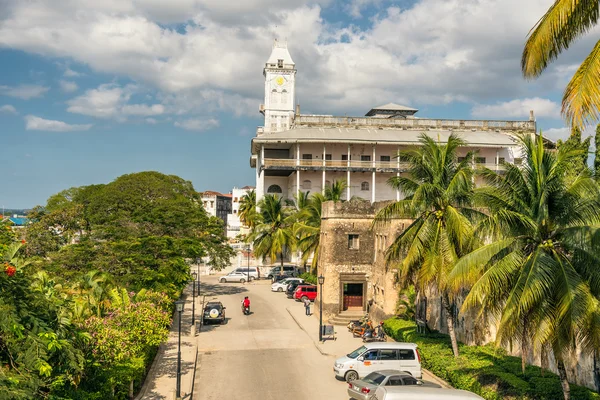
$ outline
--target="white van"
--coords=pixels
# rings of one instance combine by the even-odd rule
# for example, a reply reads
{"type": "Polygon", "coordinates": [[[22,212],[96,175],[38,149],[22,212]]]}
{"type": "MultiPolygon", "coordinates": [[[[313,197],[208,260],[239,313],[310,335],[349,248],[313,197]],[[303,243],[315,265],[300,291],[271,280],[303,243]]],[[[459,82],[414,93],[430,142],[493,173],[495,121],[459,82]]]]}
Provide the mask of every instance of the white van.
{"type": "Polygon", "coordinates": [[[240,267],[242,268],[237,268],[232,272],[247,274],[245,275],[249,276],[249,280],[253,280],[261,278],[260,277],[260,272],[257,267],[240,267]]]}
{"type": "Polygon", "coordinates": [[[379,386],[374,394],[371,398],[371,400],[483,400],[483,398],[469,391],[452,389],[438,388],[434,388],[419,386],[379,386]]]}
{"type": "Polygon", "coordinates": [[[392,342],[382,343],[367,343],[343,357],[337,359],[334,364],[334,370],[336,377],[342,378],[349,382],[363,377],[374,371],[387,370],[396,370],[408,372],[414,377],[418,379],[422,377],[421,364],[420,356],[417,349],[417,345],[413,343],[392,342]]]}

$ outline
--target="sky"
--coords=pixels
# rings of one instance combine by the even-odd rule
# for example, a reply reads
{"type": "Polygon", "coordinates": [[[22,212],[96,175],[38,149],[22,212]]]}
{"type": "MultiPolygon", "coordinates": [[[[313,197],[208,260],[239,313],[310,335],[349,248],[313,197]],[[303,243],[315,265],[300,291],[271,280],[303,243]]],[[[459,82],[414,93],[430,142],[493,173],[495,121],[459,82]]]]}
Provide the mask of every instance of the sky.
{"type": "Polygon", "coordinates": [[[0,207],[27,208],[45,204],[48,197],[70,187],[110,182],[123,174],[152,170],[179,176],[192,182],[197,190],[228,192],[235,186],[255,185],[255,171],[249,167],[251,139],[264,120],[257,110],[264,97],[263,69],[275,38],[286,41],[297,68],[296,93],[303,113],[346,115],[364,115],[371,107],[392,102],[420,109],[419,117],[458,119],[527,119],[532,108],[545,135],[555,140],[569,136],[559,112],[562,91],[579,64],[591,50],[600,30],[594,29],[558,58],[536,81],[523,80],[520,70],[521,53],[528,33],[554,0],[317,0],[305,3],[294,0],[83,0],[0,0],[0,144],[2,148],[0,207]]]}

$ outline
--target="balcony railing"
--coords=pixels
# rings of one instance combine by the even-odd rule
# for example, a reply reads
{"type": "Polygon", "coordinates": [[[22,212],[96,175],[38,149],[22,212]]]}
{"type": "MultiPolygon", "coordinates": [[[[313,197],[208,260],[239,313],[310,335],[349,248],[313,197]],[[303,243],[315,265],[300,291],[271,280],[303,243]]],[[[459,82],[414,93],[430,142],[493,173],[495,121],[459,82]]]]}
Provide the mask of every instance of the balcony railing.
{"type": "MultiPolygon", "coordinates": [[[[299,160],[291,159],[281,159],[267,158],[263,160],[263,168],[286,168],[293,169],[297,167],[303,168],[312,167],[317,168],[325,166],[327,168],[344,168],[377,169],[395,169],[406,170],[409,166],[409,164],[405,162],[389,161],[360,161],[352,160],[349,162],[346,160],[326,160],[324,165],[322,160],[309,160],[303,159],[299,160]]],[[[492,163],[476,163],[475,166],[488,168],[492,170],[504,170],[503,165],[492,163]]]]}
{"type": "Polygon", "coordinates": [[[311,115],[297,115],[294,120],[295,126],[325,126],[354,127],[359,126],[379,128],[421,129],[428,128],[434,129],[485,130],[526,131],[535,131],[535,121],[513,121],[491,120],[452,120],[416,118],[399,119],[393,118],[388,119],[382,118],[358,117],[343,117],[311,115]]]}

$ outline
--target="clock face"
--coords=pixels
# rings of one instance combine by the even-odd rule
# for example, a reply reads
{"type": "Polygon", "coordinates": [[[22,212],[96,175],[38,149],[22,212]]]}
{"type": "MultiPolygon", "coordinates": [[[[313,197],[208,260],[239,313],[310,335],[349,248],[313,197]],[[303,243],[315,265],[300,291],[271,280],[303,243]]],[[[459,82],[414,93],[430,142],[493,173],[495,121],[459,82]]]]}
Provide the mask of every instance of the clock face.
{"type": "Polygon", "coordinates": [[[284,84],[285,80],[283,76],[278,76],[276,79],[276,84],[280,86],[284,84]]]}

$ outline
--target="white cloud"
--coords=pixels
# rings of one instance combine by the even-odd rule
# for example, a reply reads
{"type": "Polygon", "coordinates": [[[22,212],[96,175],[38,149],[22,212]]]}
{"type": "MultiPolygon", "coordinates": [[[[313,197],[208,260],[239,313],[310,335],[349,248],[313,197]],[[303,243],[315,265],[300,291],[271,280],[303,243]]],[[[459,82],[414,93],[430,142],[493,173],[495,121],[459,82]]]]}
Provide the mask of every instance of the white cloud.
{"type": "Polygon", "coordinates": [[[55,120],[50,120],[31,115],[27,115],[25,118],[26,125],[26,129],[29,130],[49,131],[58,132],[86,131],[92,127],[92,124],[68,124],[64,122],[55,120]]]}
{"type": "Polygon", "coordinates": [[[15,107],[11,105],[7,104],[6,105],[0,106],[0,113],[4,113],[17,115],[18,113],[15,107]]]}
{"type": "Polygon", "coordinates": [[[39,85],[24,84],[16,86],[4,86],[0,85],[0,95],[3,95],[22,99],[26,100],[43,96],[43,95],[51,88],[39,85]]]}
{"type": "Polygon", "coordinates": [[[215,119],[209,118],[192,118],[194,119],[189,119],[178,122],[180,121],[174,123],[175,126],[187,130],[198,131],[202,131],[211,129],[219,126],[219,121],[215,119]]]}
{"type": "Polygon", "coordinates": [[[78,87],[78,86],[75,82],[63,80],[60,80],[59,83],[60,86],[62,91],[67,93],[71,93],[77,91],[78,87]]]}
{"type": "Polygon", "coordinates": [[[142,116],[149,116],[160,115],[164,113],[165,107],[161,104],[148,105],[144,104],[133,104],[131,105],[124,105],[121,110],[123,114],[129,115],[142,116]]]}
{"type": "Polygon", "coordinates": [[[152,118],[147,118],[144,120],[148,123],[153,125],[158,123],[158,121],[156,119],[152,118]]]}
{"type": "Polygon", "coordinates": [[[544,117],[556,119],[561,118],[560,113],[561,108],[559,104],[551,100],[537,97],[533,98],[517,99],[505,102],[501,102],[491,105],[478,104],[472,108],[471,113],[473,117],[482,118],[525,118],[529,117],[530,110],[533,110],[535,117],[544,117]]]}
{"type": "Polygon", "coordinates": [[[122,113],[122,109],[130,99],[137,87],[134,85],[128,85],[124,87],[114,84],[104,84],[95,89],[89,89],[83,94],[72,99],[67,102],[68,106],[67,111],[73,113],[81,114],[101,118],[123,118],[122,113]]]}
{"type": "MultiPolygon", "coordinates": [[[[595,31],[580,40],[535,83],[526,83],[519,70],[523,42],[529,30],[552,3],[552,0],[422,0],[407,6],[389,8],[374,16],[367,27],[352,26],[345,28],[324,19],[321,6],[332,4],[331,0],[315,1],[300,6],[296,0],[250,0],[236,3],[236,12],[231,12],[231,4],[212,0],[105,0],[101,2],[86,0],[66,0],[61,2],[39,1],[11,2],[0,20],[0,45],[55,57],[65,57],[86,65],[95,71],[126,77],[162,91],[166,113],[192,113],[183,98],[217,109],[221,103],[239,114],[254,114],[263,94],[262,67],[269,54],[273,36],[288,37],[290,50],[298,68],[297,95],[304,109],[319,112],[340,112],[365,111],[374,105],[391,101],[408,104],[446,104],[452,102],[488,103],[498,98],[530,98],[535,95],[547,97],[547,91],[556,91],[557,76],[568,75],[570,65],[579,61],[592,46],[595,31]]],[[[346,10],[357,15],[367,6],[387,4],[386,0],[354,0],[346,10]]],[[[87,115],[107,114],[105,110],[87,115]]],[[[122,116],[120,111],[107,113],[122,116]]]]}
{"type": "Polygon", "coordinates": [[[556,141],[560,139],[564,140],[569,137],[571,130],[572,129],[565,127],[561,128],[553,128],[545,130],[542,131],[543,136],[548,138],[552,140],[552,141],[556,141]]]}
{"type": "Polygon", "coordinates": [[[63,75],[66,77],[71,78],[79,77],[83,76],[83,74],[73,70],[71,68],[67,67],[66,67],[63,75]]]}

